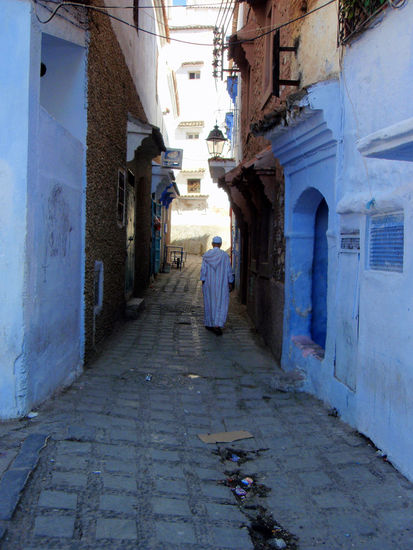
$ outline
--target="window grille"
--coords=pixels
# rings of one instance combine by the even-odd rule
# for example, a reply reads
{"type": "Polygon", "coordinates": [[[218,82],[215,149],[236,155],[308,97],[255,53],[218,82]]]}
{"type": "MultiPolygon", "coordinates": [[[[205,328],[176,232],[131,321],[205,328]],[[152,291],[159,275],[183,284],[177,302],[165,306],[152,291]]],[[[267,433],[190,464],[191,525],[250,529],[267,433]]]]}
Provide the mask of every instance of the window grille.
{"type": "Polygon", "coordinates": [[[369,268],[373,270],[396,272],[403,272],[404,242],[404,217],[402,213],[397,213],[388,215],[372,216],[369,220],[369,268]]]}
{"type": "Polygon", "coordinates": [[[200,79],[200,71],[192,71],[188,73],[189,79],[193,80],[196,79],[200,79]]]}
{"type": "Polygon", "coordinates": [[[387,0],[339,0],[339,33],[338,42],[343,45],[358,33],[362,31],[377,14],[385,8],[387,4],[387,0]]]}
{"type": "Polygon", "coordinates": [[[360,231],[356,231],[352,233],[341,233],[340,238],[340,246],[341,252],[360,252],[360,231]]]}

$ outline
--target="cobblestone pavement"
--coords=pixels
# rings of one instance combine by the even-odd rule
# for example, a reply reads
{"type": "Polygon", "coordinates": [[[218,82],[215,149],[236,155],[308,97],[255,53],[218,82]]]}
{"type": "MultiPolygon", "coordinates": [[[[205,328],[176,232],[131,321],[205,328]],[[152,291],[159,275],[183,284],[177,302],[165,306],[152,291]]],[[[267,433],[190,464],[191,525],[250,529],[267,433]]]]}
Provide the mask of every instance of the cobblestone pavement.
{"type": "Polygon", "coordinates": [[[138,319],[123,326],[106,345],[101,355],[69,390],[41,406],[35,419],[3,424],[0,429],[0,473],[10,474],[9,484],[39,460],[30,477],[11,521],[0,522],[4,535],[0,545],[3,550],[86,549],[194,550],[292,548],[308,549],[413,549],[413,486],[377,454],[373,446],[338,419],[328,415],[328,410],[313,398],[302,393],[276,390],[285,379],[254,331],[243,309],[233,297],[225,334],[220,338],[204,329],[198,259],[191,258],[183,270],[160,275],[146,296],[146,307],[138,319]],[[249,430],[255,437],[229,444],[204,444],[196,434],[236,430],[249,430]],[[234,486],[247,475],[255,481],[243,500],[220,481],[232,478],[227,484],[234,486]]]}

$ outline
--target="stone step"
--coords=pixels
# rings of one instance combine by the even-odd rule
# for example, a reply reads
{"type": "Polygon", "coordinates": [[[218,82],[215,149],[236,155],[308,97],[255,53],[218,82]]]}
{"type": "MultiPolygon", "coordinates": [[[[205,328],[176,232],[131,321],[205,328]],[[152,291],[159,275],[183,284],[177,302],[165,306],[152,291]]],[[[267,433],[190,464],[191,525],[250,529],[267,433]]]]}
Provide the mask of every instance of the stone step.
{"type": "Polygon", "coordinates": [[[139,313],[143,310],[145,306],[145,302],[143,298],[132,298],[126,303],[125,314],[128,319],[136,319],[139,317],[139,313]]]}

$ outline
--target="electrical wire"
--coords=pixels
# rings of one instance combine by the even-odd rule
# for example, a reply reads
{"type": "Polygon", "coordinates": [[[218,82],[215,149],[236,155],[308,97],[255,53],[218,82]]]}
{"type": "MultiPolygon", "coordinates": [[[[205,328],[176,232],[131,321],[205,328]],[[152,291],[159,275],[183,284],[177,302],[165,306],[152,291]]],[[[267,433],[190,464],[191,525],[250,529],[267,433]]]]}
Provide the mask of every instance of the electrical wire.
{"type": "Polygon", "coordinates": [[[262,37],[277,31],[308,16],[326,7],[331,4],[336,2],[338,0],[330,0],[322,5],[307,12],[301,16],[281,24],[269,30],[249,39],[248,38],[241,40],[231,42],[231,45],[240,44],[248,42],[252,42],[262,37]]]}
{"type": "MultiPolygon", "coordinates": [[[[176,42],[192,45],[213,47],[214,45],[210,43],[200,43],[178,39],[159,34],[137,26],[130,23],[103,10],[112,9],[106,6],[103,8],[95,6],[86,5],[82,3],[69,1],[71,2],[60,2],[52,12],[50,16],[45,20],[40,19],[35,8],[35,14],[38,21],[42,24],[46,24],[50,22],[61,8],[65,6],[81,7],[87,9],[96,11],[126,25],[153,36],[161,38],[169,39],[176,42]]],[[[231,42],[231,45],[253,42],[262,37],[277,31],[310,15],[320,10],[337,1],[338,0],[329,0],[328,2],[294,19],[288,21],[259,34],[253,37],[231,42]]],[[[37,0],[32,0],[36,4],[46,7],[37,0]]]]}
{"type": "MultiPolygon", "coordinates": [[[[222,2],[220,3],[192,4],[178,5],[154,5],[140,6],[127,5],[123,6],[119,5],[106,6],[108,5],[95,6],[96,8],[107,9],[130,9],[163,8],[161,7],[170,8],[208,8],[217,8],[221,6],[222,2]]],[[[43,0],[50,3],[55,4],[70,4],[70,1],[50,0],[43,0]]],[[[79,2],[78,3],[79,5],[86,8],[90,7],[89,5],[79,2]]]]}
{"type": "Polygon", "coordinates": [[[233,0],[225,0],[225,4],[222,11],[222,14],[220,22],[218,22],[219,18],[217,16],[217,21],[216,26],[217,28],[221,28],[225,25],[224,20],[226,20],[227,15],[231,8],[231,5],[233,0]]]}
{"type": "Polygon", "coordinates": [[[218,28],[218,23],[222,8],[223,8],[224,2],[226,0],[221,0],[220,6],[219,9],[217,16],[215,27],[218,28]]]}
{"type": "MultiPolygon", "coordinates": [[[[187,41],[170,37],[153,32],[130,23],[112,14],[108,13],[101,8],[89,5],[87,6],[78,2],[65,2],[57,5],[49,17],[45,20],[41,20],[38,15],[37,11],[35,9],[35,14],[38,21],[42,24],[47,24],[54,18],[58,11],[60,9],[64,6],[70,6],[86,8],[90,10],[93,10],[126,25],[144,33],[161,38],[181,43],[192,45],[202,46],[213,47],[213,43],[198,43],[190,41],[187,41]]],[[[46,7],[38,1],[39,0],[34,0],[36,4],[38,4],[44,7],[46,7]]]]}

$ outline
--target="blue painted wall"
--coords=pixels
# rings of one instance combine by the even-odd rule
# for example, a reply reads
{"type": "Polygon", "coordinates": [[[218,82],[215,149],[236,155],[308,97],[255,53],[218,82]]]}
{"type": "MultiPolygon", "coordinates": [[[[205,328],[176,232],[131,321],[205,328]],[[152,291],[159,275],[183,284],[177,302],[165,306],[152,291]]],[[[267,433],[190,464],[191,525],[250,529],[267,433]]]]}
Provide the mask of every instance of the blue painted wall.
{"type": "MultiPolygon", "coordinates": [[[[41,89],[40,66],[42,55],[42,32],[34,16],[32,3],[28,1],[3,0],[0,27],[0,49],[8,54],[0,57],[0,67],[3,77],[0,82],[0,93],[5,108],[0,109],[0,194],[2,206],[0,217],[0,251],[2,274],[0,281],[0,321],[2,328],[0,343],[0,418],[11,418],[24,415],[35,405],[72,380],[81,371],[83,334],[82,311],[82,288],[84,257],[84,207],[86,126],[85,79],[85,48],[74,46],[76,61],[65,66],[68,43],[56,66],[65,67],[67,79],[57,75],[57,90],[69,97],[68,106],[78,105],[75,111],[68,109],[66,119],[56,110],[51,115],[40,106],[41,89]],[[70,70],[76,66],[75,86],[70,87],[67,80],[70,70]]],[[[78,33],[66,22],[57,18],[48,28],[53,34],[68,37],[78,33]]],[[[53,63],[49,62],[49,77],[53,76],[53,63]]],[[[57,52],[49,48],[49,61],[57,52]]]]}
{"type": "Polygon", "coordinates": [[[357,428],[371,438],[407,476],[413,479],[413,370],[412,356],[413,296],[412,290],[413,264],[413,154],[410,162],[364,158],[357,150],[357,141],[373,133],[413,117],[412,91],[413,87],[413,3],[408,1],[402,9],[387,9],[381,23],[364,33],[346,51],[343,64],[342,89],[344,113],[343,186],[338,205],[341,226],[359,228],[361,237],[360,264],[358,271],[359,285],[359,319],[355,382],[357,402],[357,428]],[[395,273],[370,269],[368,265],[368,220],[370,216],[391,212],[404,213],[404,259],[403,272],[395,273]]]}
{"type": "Polygon", "coordinates": [[[304,388],[337,408],[344,419],[371,438],[404,474],[413,479],[413,352],[413,295],[411,288],[413,269],[413,162],[402,161],[364,158],[357,149],[357,142],[373,133],[413,117],[412,90],[413,86],[413,4],[409,2],[400,10],[386,9],[381,21],[361,35],[346,48],[339,81],[324,82],[311,87],[298,112],[289,121],[288,129],[269,132],[274,154],[283,164],[286,183],[286,283],[282,366],[286,369],[300,368],[307,374],[304,388]],[[402,273],[370,269],[368,260],[369,246],[368,219],[372,216],[391,212],[404,215],[404,260],[402,273]],[[313,273],[314,230],[317,208],[324,198],[328,207],[327,249],[328,253],[326,338],[323,357],[316,355],[312,340],[323,345],[312,325],[315,297],[310,283],[313,273]],[[350,252],[341,249],[341,234],[358,235],[361,249],[350,252]]]}
{"type": "Polygon", "coordinates": [[[11,0],[3,0],[1,7],[2,16],[0,20],[0,70],[2,77],[0,81],[0,96],[2,100],[0,111],[0,246],[1,275],[0,280],[0,321],[1,325],[0,352],[0,419],[19,415],[26,408],[26,377],[24,359],[24,328],[23,315],[26,231],[28,149],[28,138],[30,130],[30,119],[29,91],[33,81],[30,72],[32,58],[37,53],[31,49],[31,26],[30,3],[11,0]]]}

